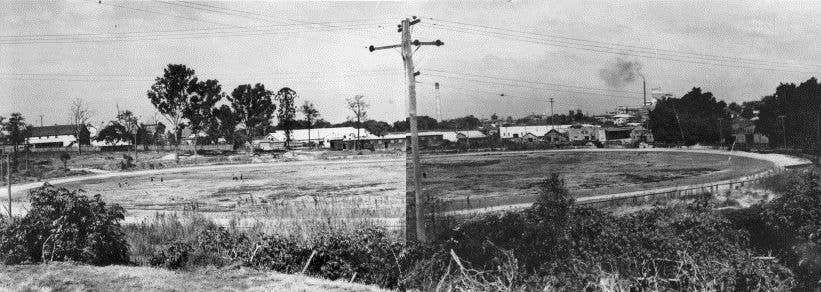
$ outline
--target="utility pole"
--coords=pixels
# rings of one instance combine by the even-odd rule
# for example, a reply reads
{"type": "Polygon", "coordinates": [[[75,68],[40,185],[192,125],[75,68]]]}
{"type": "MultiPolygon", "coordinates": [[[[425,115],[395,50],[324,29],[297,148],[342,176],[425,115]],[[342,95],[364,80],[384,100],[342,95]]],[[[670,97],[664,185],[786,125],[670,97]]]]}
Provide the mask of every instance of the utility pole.
{"type": "Polygon", "coordinates": [[[419,143],[416,104],[416,85],[415,76],[419,73],[414,71],[413,56],[413,50],[412,45],[419,47],[423,45],[432,45],[439,46],[444,45],[442,41],[438,40],[431,42],[421,42],[418,40],[411,41],[411,26],[422,21],[414,16],[413,19],[405,18],[398,27],[398,32],[401,32],[401,44],[384,46],[378,47],[370,46],[369,51],[397,48],[401,48],[404,65],[406,71],[408,87],[408,112],[411,135],[412,167],[413,173],[413,193],[406,192],[406,241],[412,241],[427,242],[427,238],[424,223],[423,197],[421,185],[421,172],[419,154],[419,143]]]}
{"type": "Polygon", "coordinates": [[[43,119],[44,116],[43,115],[39,115],[40,121],[40,126],[42,127],[44,126],[43,119]]]}
{"type": "Polygon", "coordinates": [[[436,104],[437,118],[440,123],[442,121],[441,108],[441,103],[440,90],[440,86],[439,82],[435,82],[435,86],[436,104]]]}
{"type": "Polygon", "coordinates": [[[554,102],[554,98],[550,98],[549,100],[550,104],[550,114],[551,112],[550,122],[551,126],[554,126],[554,120],[553,122],[554,116],[554,106],[553,108],[554,102]]]}
{"type": "Polygon", "coordinates": [[[647,104],[646,85],[646,80],[644,76],[642,74],[643,84],[643,102],[642,107],[645,108],[646,108],[647,104]]]}
{"type": "Polygon", "coordinates": [[[781,119],[782,131],[783,143],[785,150],[787,147],[787,138],[786,133],[785,120],[786,116],[785,115],[781,115],[777,117],[780,119],[781,119]]]}
{"type": "Polygon", "coordinates": [[[6,154],[6,163],[7,167],[6,172],[7,178],[8,210],[9,222],[11,223],[13,221],[12,212],[12,191],[11,184],[12,186],[11,175],[11,162],[10,155],[6,154]]]}

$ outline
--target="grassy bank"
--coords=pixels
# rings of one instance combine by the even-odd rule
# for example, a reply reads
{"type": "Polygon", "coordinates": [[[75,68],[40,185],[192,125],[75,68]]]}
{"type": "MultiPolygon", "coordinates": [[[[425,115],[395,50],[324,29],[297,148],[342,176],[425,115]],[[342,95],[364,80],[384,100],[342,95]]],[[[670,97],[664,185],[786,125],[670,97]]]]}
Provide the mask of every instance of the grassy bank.
{"type": "Polygon", "coordinates": [[[746,208],[727,208],[712,200],[697,200],[620,213],[576,207],[562,180],[554,176],[539,183],[540,197],[528,210],[489,215],[458,224],[437,234],[435,242],[427,245],[407,244],[397,240],[385,228],[369,225],[340,228],[317,226],[317,233],[309,238],[302,238],[267,229],[223,227],[205,218],[157,217],[145,224],[120,226],[117,206],[107,206],[97,198],[89,199],[66,190],[42,189],[30,198],[38,203],[27,216],[11,226],[4,226],[0,249],[4,263],[13,264],[68,260],[100,264],[129,264],[157,267],[194,273],[203,269],[233,270],[239,268],[290,274],[297,273],[334,280],[355,282],[393,289],[500,291],[521,290],[714,290],[763,291],[818,288],[821,248],[818,235],[821,230],[821,180],[817,171],[789,173],[794,182],[781,191],[777,198],[746,208]],[[90,215],[62,219],[66,213],[90,215]],[[95,226],[91,231],[77,226],[95,226]],[[19,246],[39,248],[20,250],[19,246]],[[46,225],[37,222],[60,222],[46,225]]]}
{"type": "Polygon", "coordinates": [[[185,272],[173,271],[159,268],[126,266],[110,266],[100,267],[67,263],[53,263],[49,264],[0,266],[0,290],[29,291],[236,291],[240,290],[267,291],[384,291],[377,287],[350,283],[343,281],[329,281],[301,275],[289,275],[242,268],[234,269],[203,268],[185,272]]]}

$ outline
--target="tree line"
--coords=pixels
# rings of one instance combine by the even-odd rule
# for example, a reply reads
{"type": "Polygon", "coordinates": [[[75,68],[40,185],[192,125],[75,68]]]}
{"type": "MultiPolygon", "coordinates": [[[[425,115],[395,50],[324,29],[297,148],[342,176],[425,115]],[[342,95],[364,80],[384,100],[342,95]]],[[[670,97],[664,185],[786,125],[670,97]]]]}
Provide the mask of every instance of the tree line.
{"type": "Polygon", "coordinates": [[[750,121],[755,127],[755,132],[769,137],[770,146],[806,149],[818,149],[821,142],[821,83],[813,77],[797,85],[793,83],[782,83],[776,87],[775,92],[760,99],[741,103],[727,103],[717,99],[712,93],[703,91],[699,88],[695,88],[680,98],[668,98],[660,100],[653,110],[649,112],[649,125],[656,141],[691,145],[696,143],[730,145],[734,140],[732,124],[740,120],[750,121]]]}

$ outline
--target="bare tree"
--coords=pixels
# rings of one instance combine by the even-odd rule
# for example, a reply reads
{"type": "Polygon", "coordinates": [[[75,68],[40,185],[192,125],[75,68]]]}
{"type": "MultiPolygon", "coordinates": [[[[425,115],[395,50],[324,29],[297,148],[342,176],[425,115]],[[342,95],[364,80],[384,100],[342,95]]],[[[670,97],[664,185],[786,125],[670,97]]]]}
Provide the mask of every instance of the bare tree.
{"type": "Polygon", "coordinates": [[[367,109],[369,106],[364,100],[364,95],[356,95],[352,98],[346,99],[349,109],[354,113],[354,117],[351,119],[356,119],[357,135],[357,139],[355,147],[355,151],[360,149],[360,135],[361,121],[365,119],[367,115],[367,109]]]}
{"type": "Polygon", "coordinates": [[[82,153],[82,147],[83,141],[89,137],[85,137],[85,127],[93,114],[93,110],[89,109],[88,104],[81,98],[75,98],[72,103],[70,110],[71,110],[71,116],[73,124],[75,127],[74,133],[77,140],[78,146],[78,153],[82,153]]]}

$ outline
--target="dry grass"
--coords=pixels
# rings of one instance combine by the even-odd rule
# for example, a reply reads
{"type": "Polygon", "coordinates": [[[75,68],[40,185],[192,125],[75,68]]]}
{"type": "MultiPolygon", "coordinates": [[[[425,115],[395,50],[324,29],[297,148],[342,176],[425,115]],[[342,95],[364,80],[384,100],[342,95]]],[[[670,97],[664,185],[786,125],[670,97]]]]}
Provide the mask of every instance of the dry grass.
{"type": "Polygon", "coordinates": [[[0,290],[31,291],[202,291],[384,291],[378,287],[337,281],[330,281],[298,275],[289,275],[272,272],[262,272],[250,269],[239,269],[233,270],[209,268],[194,271],[182,272],[145,267],[110,266],[99,267],[61,263],[30,265],[0,266],[0,290]]]}
{"type": "Polygon", "coordinates": [[[404,159],[382,159],[375,160],[348,160],[336,161],[318,160],[213,168],[152,175],[90,180],[60,185],[70,189],[83,189],[89,194],[101,194],[104,200],[124,206],[127,211],[126,223],[137,223],[154,217],[158,214],[173,215],[198,214],[223,225],[233,225],[239,228],[250,228],[262,226],[282,234],[308,235],[314,226],[350,226],[364,222],[399,228],[404,212],[404,159]]]}
{"type": "Polygon", "coordinates": [[[759,172],[773,166],[770,162],[744,157],[734,157],[728,160],[728,155],[699,153],[668,152],[570,151],[521,152],[488,153],[477,155],[431,155],[423,158],[424,186],[428,195],[443,201],[447,209],[457,210],[466,208],[532,202],[538,192],[537,183],[552,173],[558,173],[565,179],[568,190],[577,197],[618,193],[682,185],[695,184],[734,178],[759,172]]]}

